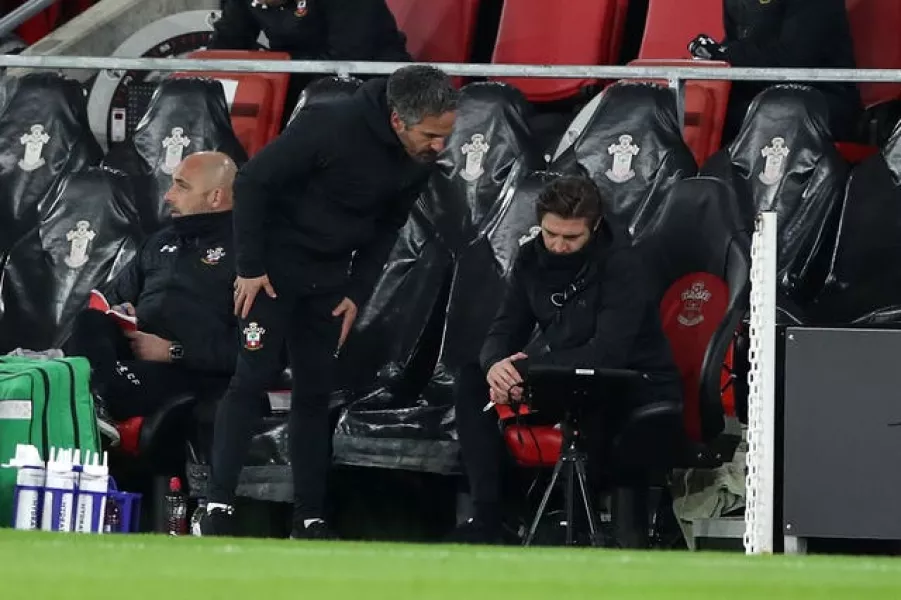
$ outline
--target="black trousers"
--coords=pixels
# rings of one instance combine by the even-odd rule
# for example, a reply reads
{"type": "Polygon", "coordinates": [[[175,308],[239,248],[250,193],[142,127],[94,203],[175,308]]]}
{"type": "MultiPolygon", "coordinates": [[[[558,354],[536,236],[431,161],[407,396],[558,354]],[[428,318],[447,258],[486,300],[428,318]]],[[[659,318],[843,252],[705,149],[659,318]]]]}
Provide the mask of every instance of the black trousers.
{"type": "MultiPolygon", "coordinates": [[[[501,485],[504,457],[509,454],[499,430],[497,413],[493,410],[483,411],[489,397],[489,390],[484,373],[477,364],[462,368],[455,391],[455,408],[457,427],[463,462],[469,480],[476,516],[489,522],[499,520],[502,509],[501,485]]],[[[589,487],[597,492],[610,483],[640,488],[645,476],[644,472],[611,464],[609,458],[613,439],[631,412],[641,405],[660,398],[660,394],[629,386],[612,386],[597,403],[584,407],[579,422],[581,445],[587,455],[589,487]]]]}
{"type": "Polygon", "coordinates": [[[140,360],[135,359],[124,332],[114,320],[100,311],[88,309],[79,313],[74,323],[73,332],[66,345],[67,355],[87,357],[92,369],[92,388],[103,400],[110,416],[118,421],[137,416],[146,416],[152,414],[168,399],[177,394],[194,392],[201,383],[200,378],[178,365],[140,360]]]}
{"type": "Polygon", "coordinates": [[[289,452],[293,475],[295,506],[295,521],[323,516],[327,474],[330,461],[331,435],[328,411],[330,394],[334,388],[337,364],[336,352],[340,334],[341,319],[330,314],[343,298],[343,293],[332,292],[309,295],[292,295],[288,290],[276,286],[277,298],[273,299],[262,292],[256,297],[247,319],[241,322],[242,342],[235,373],[218,408],[215,421],[209,497],[210,502],[233,504],[239,476],[248,452],[252,437],[261,417],[259,399],[283,366],[283,348],[287,346],[293,382],[291,411],[289,418],[289,452]]]}

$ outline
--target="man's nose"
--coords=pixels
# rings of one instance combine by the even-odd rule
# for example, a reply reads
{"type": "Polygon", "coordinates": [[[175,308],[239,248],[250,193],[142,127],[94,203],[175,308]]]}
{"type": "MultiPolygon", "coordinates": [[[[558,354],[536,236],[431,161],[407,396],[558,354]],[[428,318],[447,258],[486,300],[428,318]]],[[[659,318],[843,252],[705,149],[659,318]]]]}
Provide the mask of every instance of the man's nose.
{"type": "Polygon", "coordinates": [[[437,153],[439,153],[443,151],[446,145],[446,138],[436,138],[432,140],[430,146],[431,150],[437,153]]]}

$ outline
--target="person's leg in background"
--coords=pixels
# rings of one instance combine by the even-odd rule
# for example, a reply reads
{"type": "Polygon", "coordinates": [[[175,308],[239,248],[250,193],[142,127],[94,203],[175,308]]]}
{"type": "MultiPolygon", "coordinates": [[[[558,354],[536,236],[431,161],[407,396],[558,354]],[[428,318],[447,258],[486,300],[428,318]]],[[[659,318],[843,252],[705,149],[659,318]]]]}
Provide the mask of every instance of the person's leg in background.
{"type": "Polygon", "coordinates": [[[100,311],[92,309],[85,309],[76,316],[71,335],[65,346],[65,353],[70,356],[82,356],[90,362],[92,373],[92,386],[95,393],[104,396],[107,388],[117,375],[116,368],[119,360],[134,360],[128,340],[123,331],[113,318],[100,311]]]}
{"type": "Polygon", "coordinates": [[[487,412],[483,410],[489,399],[489,390],[485,375],[478,364],[471,364],[461,368],[454,392],[455,413],[459,440],[463,462],[470,485],[475,514],[472,520],[459,528],[453,535],[455,541],[475,543],[480,542],[501,542],[503,512],[501,503],[502,473],[504,450],[503,440],[498,430],[498,416],[493,409],[487,412]]]}
{"type": "Polygon", "coordinates": [[[232,533],[231,522],[236,489],[240,473],[248,452],[254,428],[262,417],[259,399],[282,366],[282,351],[286,333],[295,328],[290,316],[295,298],[280,290],[280,296],[274,300],[261,291],[255,298],[248,318],[240,321],[241,346],[235,371],[225,395],[218,405],[214,426],[207,511],[201,518],[199,535],[226,535],[232,533]]]}
{"type": "Polygon", "coordinates": [[[331,436],[329,413],[329,402],[336,380],[337,356],[342,320],[331,315],[344,296],[333,292],[303,297],[295,305],[293,317],[294,328],[289,332],[287,340],[293,378],[292,400],[289,422],[289,448],[294,484],[294,513],[292,538],[331,538],[335,535],[326,525],[325,500],[331,456],[331,436]]]}

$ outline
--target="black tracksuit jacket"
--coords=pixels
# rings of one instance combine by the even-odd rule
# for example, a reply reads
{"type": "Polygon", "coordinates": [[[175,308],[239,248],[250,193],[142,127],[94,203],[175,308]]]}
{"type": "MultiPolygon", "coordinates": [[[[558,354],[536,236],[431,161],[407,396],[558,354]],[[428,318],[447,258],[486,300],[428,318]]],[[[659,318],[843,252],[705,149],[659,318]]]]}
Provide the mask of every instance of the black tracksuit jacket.
{"type": "MultiPolygon", "coordinates": [[[[844,0],[738,0],[724,0],[725,34],[725,59],[734,67],[823,68],[855,68],[854,48],[844,0]]],[[[834,127],[848,126],[843,121],[855,118],[860,109],[860,95],[854,83],[819,83],[814,85],[826,95],[834,127]]],[[[747,103],[770,83],[762,82],[734,82],[732,96],[747,103]]]]}
{"type": "Polygon", "coordinates": [[[386,98],[387,79],[374,79],[365,83],[349,100],[305,108],[276,140],[269,144],[240,170],[235,180],[235,225],[238,274],[248,278],[268,273],[278,293],[281,286],[301,295],[344,286],[345,292],[359,307],[368,299],[404,223],[432,168],[410,158],[390,124],[390,112],[386,98]]]}
{"type": "Polygon", "coordinates": [[[222,15],[214,25],[214,33],[209,47],[213,49],[255,49],[260,32],[266,33],[271,50],[289,52],[294,59],[411,61],[405,48],[406,38],[399,32],[394,18],[384,0],[308,0],[302,3],[297,0],[289,0],[281,7],[252,6],[251,0],[224,0],[222,15]]]}
{"type": "Polygon", "coordinates": [[[608,225],[606,219],[592,240],[575,256],[561,258],[552,256],[545,248],[540,236],[522,246],[511,270],[504,300],[484,342],[480,356],[481,367],[486,371],[496,362],[524,349],[529,342],[537,323],[546,346],[542,354],[529,356],[529,361],[569,367],[634,369],[654,376],[658,396],[678,399],[681,395],[680,378],[669,343],[662,330],[658,305],[647,283],[645,269],[636,249],[632,247],[626,234],[608,225]],[[560,308],[552,302],[551,295],[564,291],[573,281],[577,289],[560,308]]]}
{"type": "Polygon", "coordinates": [[[139,329],[182,344],[184,349],[182,364],[189,369],[214,373],[230,373],[234,371],[239,343],[237,321],[233,314],[233,287],[235,276],[232,221],[231,211],[180,217],[145,240],[131,262],[102,290],[110,304],[132,303],[136,308],[139,329]]]}

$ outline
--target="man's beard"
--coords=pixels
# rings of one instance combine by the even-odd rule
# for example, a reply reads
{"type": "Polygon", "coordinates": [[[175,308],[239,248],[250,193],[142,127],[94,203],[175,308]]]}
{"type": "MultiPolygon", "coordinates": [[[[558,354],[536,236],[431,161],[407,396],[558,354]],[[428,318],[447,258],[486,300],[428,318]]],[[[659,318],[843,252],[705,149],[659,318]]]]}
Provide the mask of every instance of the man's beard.
{"type": "Polygon", "coordinates": [[[417,162],[425,164],[429,164],[433,163],[438,159],[439,153],[433,150],[427,150],[415,154],[413,157],[417,162]]]}

